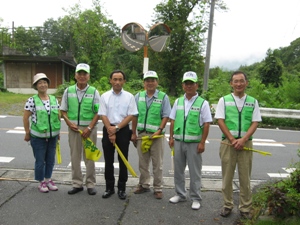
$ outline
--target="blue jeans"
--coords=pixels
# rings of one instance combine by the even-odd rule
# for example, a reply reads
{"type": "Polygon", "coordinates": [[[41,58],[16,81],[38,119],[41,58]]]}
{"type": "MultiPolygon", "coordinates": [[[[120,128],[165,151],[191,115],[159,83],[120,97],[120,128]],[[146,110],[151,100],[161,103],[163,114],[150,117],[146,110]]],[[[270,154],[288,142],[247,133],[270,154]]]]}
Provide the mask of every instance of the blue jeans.
{"type": "Polygon", "coordinates": [[[35,159],[35,180],[39,181],[43,181],[45,177],[46,179],[51,178],[55,161],[56,145],[58,138],[58,136],[50,138],[42,138],[32,137],[31,135],[30,140],[33,151],[33,152],[35,159]]]}

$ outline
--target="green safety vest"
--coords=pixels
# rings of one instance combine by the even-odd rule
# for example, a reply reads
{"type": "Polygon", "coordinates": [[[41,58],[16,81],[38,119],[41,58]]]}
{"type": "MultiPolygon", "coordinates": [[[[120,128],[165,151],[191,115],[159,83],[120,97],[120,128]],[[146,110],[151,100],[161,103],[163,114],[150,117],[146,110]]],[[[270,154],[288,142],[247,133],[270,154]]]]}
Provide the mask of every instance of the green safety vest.
{"type": "Polygon", "coordinates": [[[160,91],[158,93],[158,97],[154,99],[149,108],[147,107],[146,96],[146,91],[142,91],[139,96],[138,103],[138,113],[139,111],[138,119],[137,130],[145,130],[149,132],[156,132],[160,126],[162,120],[161,116],[161,112],[163,100],[166,94],[164,92],[160,91]]]}
{"type": "MultiPolygon", "coordinates": [[[[252,97],[247,95],[242,109],[240,112],[237,107],[234,99],[231,93],[228,95],[224,96],[225,118],[225,123],[231,134],[236,138],[240,138],[244,136],[250,127],[252,123],[252,117],[255,105],[255,98],[252,97]]],[[[224,134],[223,133],[222,137],[224,140],[226,138],[224,134]]],[[[248,139],[252,141],[252,136],[248,139]]]]}
{"type": "Polygon", "coordinates": [[[89,86],[83,96],[81,102],[79,102],[78,97],[76,91],[76,85],[75,85],[68,87],[68,110],[67,114],[70,121],[75,124],[79,126],[88,126],[93,119],[96,113],[98,113],[99,105],[100,104],[94,104],[94,100],[95,96],[96,88],[89,86]]]}
{"type": "Polygon", "coordinates": [[[200,111],[205,100],[199,96],[198,96],[194,102],[193,103],[190,109],[186,118],[185,117],[184,97],[181,97],[178,99],[177,106],[175,121],[174,126],[174,139],[177,140],[187,142],[200,142],[200,141],[202,137],[203,127],[199,127],[199,121],[200,111]]]}
{"type": "Polygon", "coordinates": [[[31,125],[31,129],[30,131],[31,135],[36,137],[43,138],[50,138],[59,135],[61,125],[61,121],[59,119],[59,107],[58,105],[55,97],[51,95],[49,95],[50,103],[50,116],[48,113],[42,101],[39,97],[38,95],[34,95],[33,98],[35,103],[36,113],[36,123],[32,122],[31,125]]]}

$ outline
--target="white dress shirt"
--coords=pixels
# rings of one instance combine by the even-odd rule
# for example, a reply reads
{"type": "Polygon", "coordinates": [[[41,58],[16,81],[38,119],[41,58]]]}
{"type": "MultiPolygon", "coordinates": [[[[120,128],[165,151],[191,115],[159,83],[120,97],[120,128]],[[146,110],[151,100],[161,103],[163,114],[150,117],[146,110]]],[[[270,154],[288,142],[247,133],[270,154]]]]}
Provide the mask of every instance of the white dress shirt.
{"type": "Polygon", "coordinates": [[[100,100],[100,105],[98,113],[98,115],[102,115],[107,116],[111,124],[116,125],[120,123],[124,118],[130,115],[137,115],[138,113],[137,107],[136,105],[134,96],[130,93],[122,89],[120,93],[116,94],[112,89],[108,91],[101,95],[100,100]]]}

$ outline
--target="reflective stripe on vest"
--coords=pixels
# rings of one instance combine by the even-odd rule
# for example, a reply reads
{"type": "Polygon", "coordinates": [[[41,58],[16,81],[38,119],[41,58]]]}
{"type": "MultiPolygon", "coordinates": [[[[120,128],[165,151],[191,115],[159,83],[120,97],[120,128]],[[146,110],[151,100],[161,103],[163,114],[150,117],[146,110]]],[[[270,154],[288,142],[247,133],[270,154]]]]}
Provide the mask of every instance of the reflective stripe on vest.
{"type": "Polygon", "coordinates": [[[67,114],[70,121],[75,124],[81,126],[88,126],[93,119],[96,113],[98,113],[99,105],[100,104],[94,104],[94,100],[95,96],[96,88],[89,86],[84,94],[82,98],[81,103],[79,103],[78,97],[76,91],[76,85],[75,85],[68,87],[68,110],[67,114]]]}
{"type": "Polygon", "coordinates": [[[138,106],[138,110],[139,114],[138,117],[137,130],[145,130],[149,132],[156,132],[160,126],[162,120],[161,115],[162,103],[164,98],[166,94],[163,92],[159,91],[158,93],[158,97],[154,99],[148,109],[146,99],[146,91],[142,91],[139,95],[138,106]]]}
{"type": "Polygon", "coordinates": [[[61,121],[59,119],[59,108],[55,97],[51,95],[49,95],[50,108],[50,115],[48,115],[48,113],[42,101],[38,96],[39,95],[34,95],[33,98],[35,103],[36,113],[36,123],[32,122],[31,124],[31,128],[30,133],[34,136],[42,138],[47,138],[54,137],[58,135],[59,135],[61,125],[61,121]]]}
{"type": "MultiPolygon", "coordinates": [[[[255,105],[255,98],[252,97],[247,95],[242,109],[240,112],[237,107],[234,99],[231,93],[228,95],[224,96],[225,118],[225,123],[228,129],[232,135],[236,138],[240,138],[244,136],[250,127],[252,123],[252,117],[255,105]]],[[[222,137],[224,140],[225,136],[223,133],[222,137]]],[[[252,136],[248,139],[252,141],[252,136]]]]}
{"type": "Polygon", "coordinates": [[[199,126],[199,121],[200,111],[202,107],[204,100],[204,99],[198,96],[193,103],[190,109],[186,118],[185,117],[184,97],[179,98],[177,103],[177,107],[175,120],[174,127],[174,139],[177,140],[187,142],[200,142],[202,135],[203,128],[199,126]]]}

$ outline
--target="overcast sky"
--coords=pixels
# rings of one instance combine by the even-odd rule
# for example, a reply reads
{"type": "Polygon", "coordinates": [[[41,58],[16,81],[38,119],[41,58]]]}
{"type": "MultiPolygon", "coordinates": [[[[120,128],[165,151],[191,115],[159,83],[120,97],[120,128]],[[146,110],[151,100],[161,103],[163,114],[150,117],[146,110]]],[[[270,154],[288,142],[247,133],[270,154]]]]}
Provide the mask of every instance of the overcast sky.
{"type": "MultiPolygon", "coordinates": [[[[235,69],[241,65],[249,65],[255,62],[259,62],[264,58],[268,48],[274,49],[287,46],[294,40],[300,36],[300,0],[224,0],[229,8],[228,12],[223,12],[215,11],[211,56],[211,67],[219,66],[225,69],[235,69]]],[[[44,21],[50,18],[56,19],[66,14],[62,8],[68,8],[78,2],[78,0],[53,0],[49,1],[43,0],[8,0],[0,2],[0,16],[3,20],[0,27],[11,27],[14,20],[14,26],[42,26],[44,21]]],[[[161,0],[101,0],[103,6],[110,18],[121,28],[126,24],[130,22],[137,22],[146,28],[150,25],[153,13],[153,9],[161,0]]],[[[92,0],[82,0],[81,5],[84,9],[92,7],[92,0]]]]}

